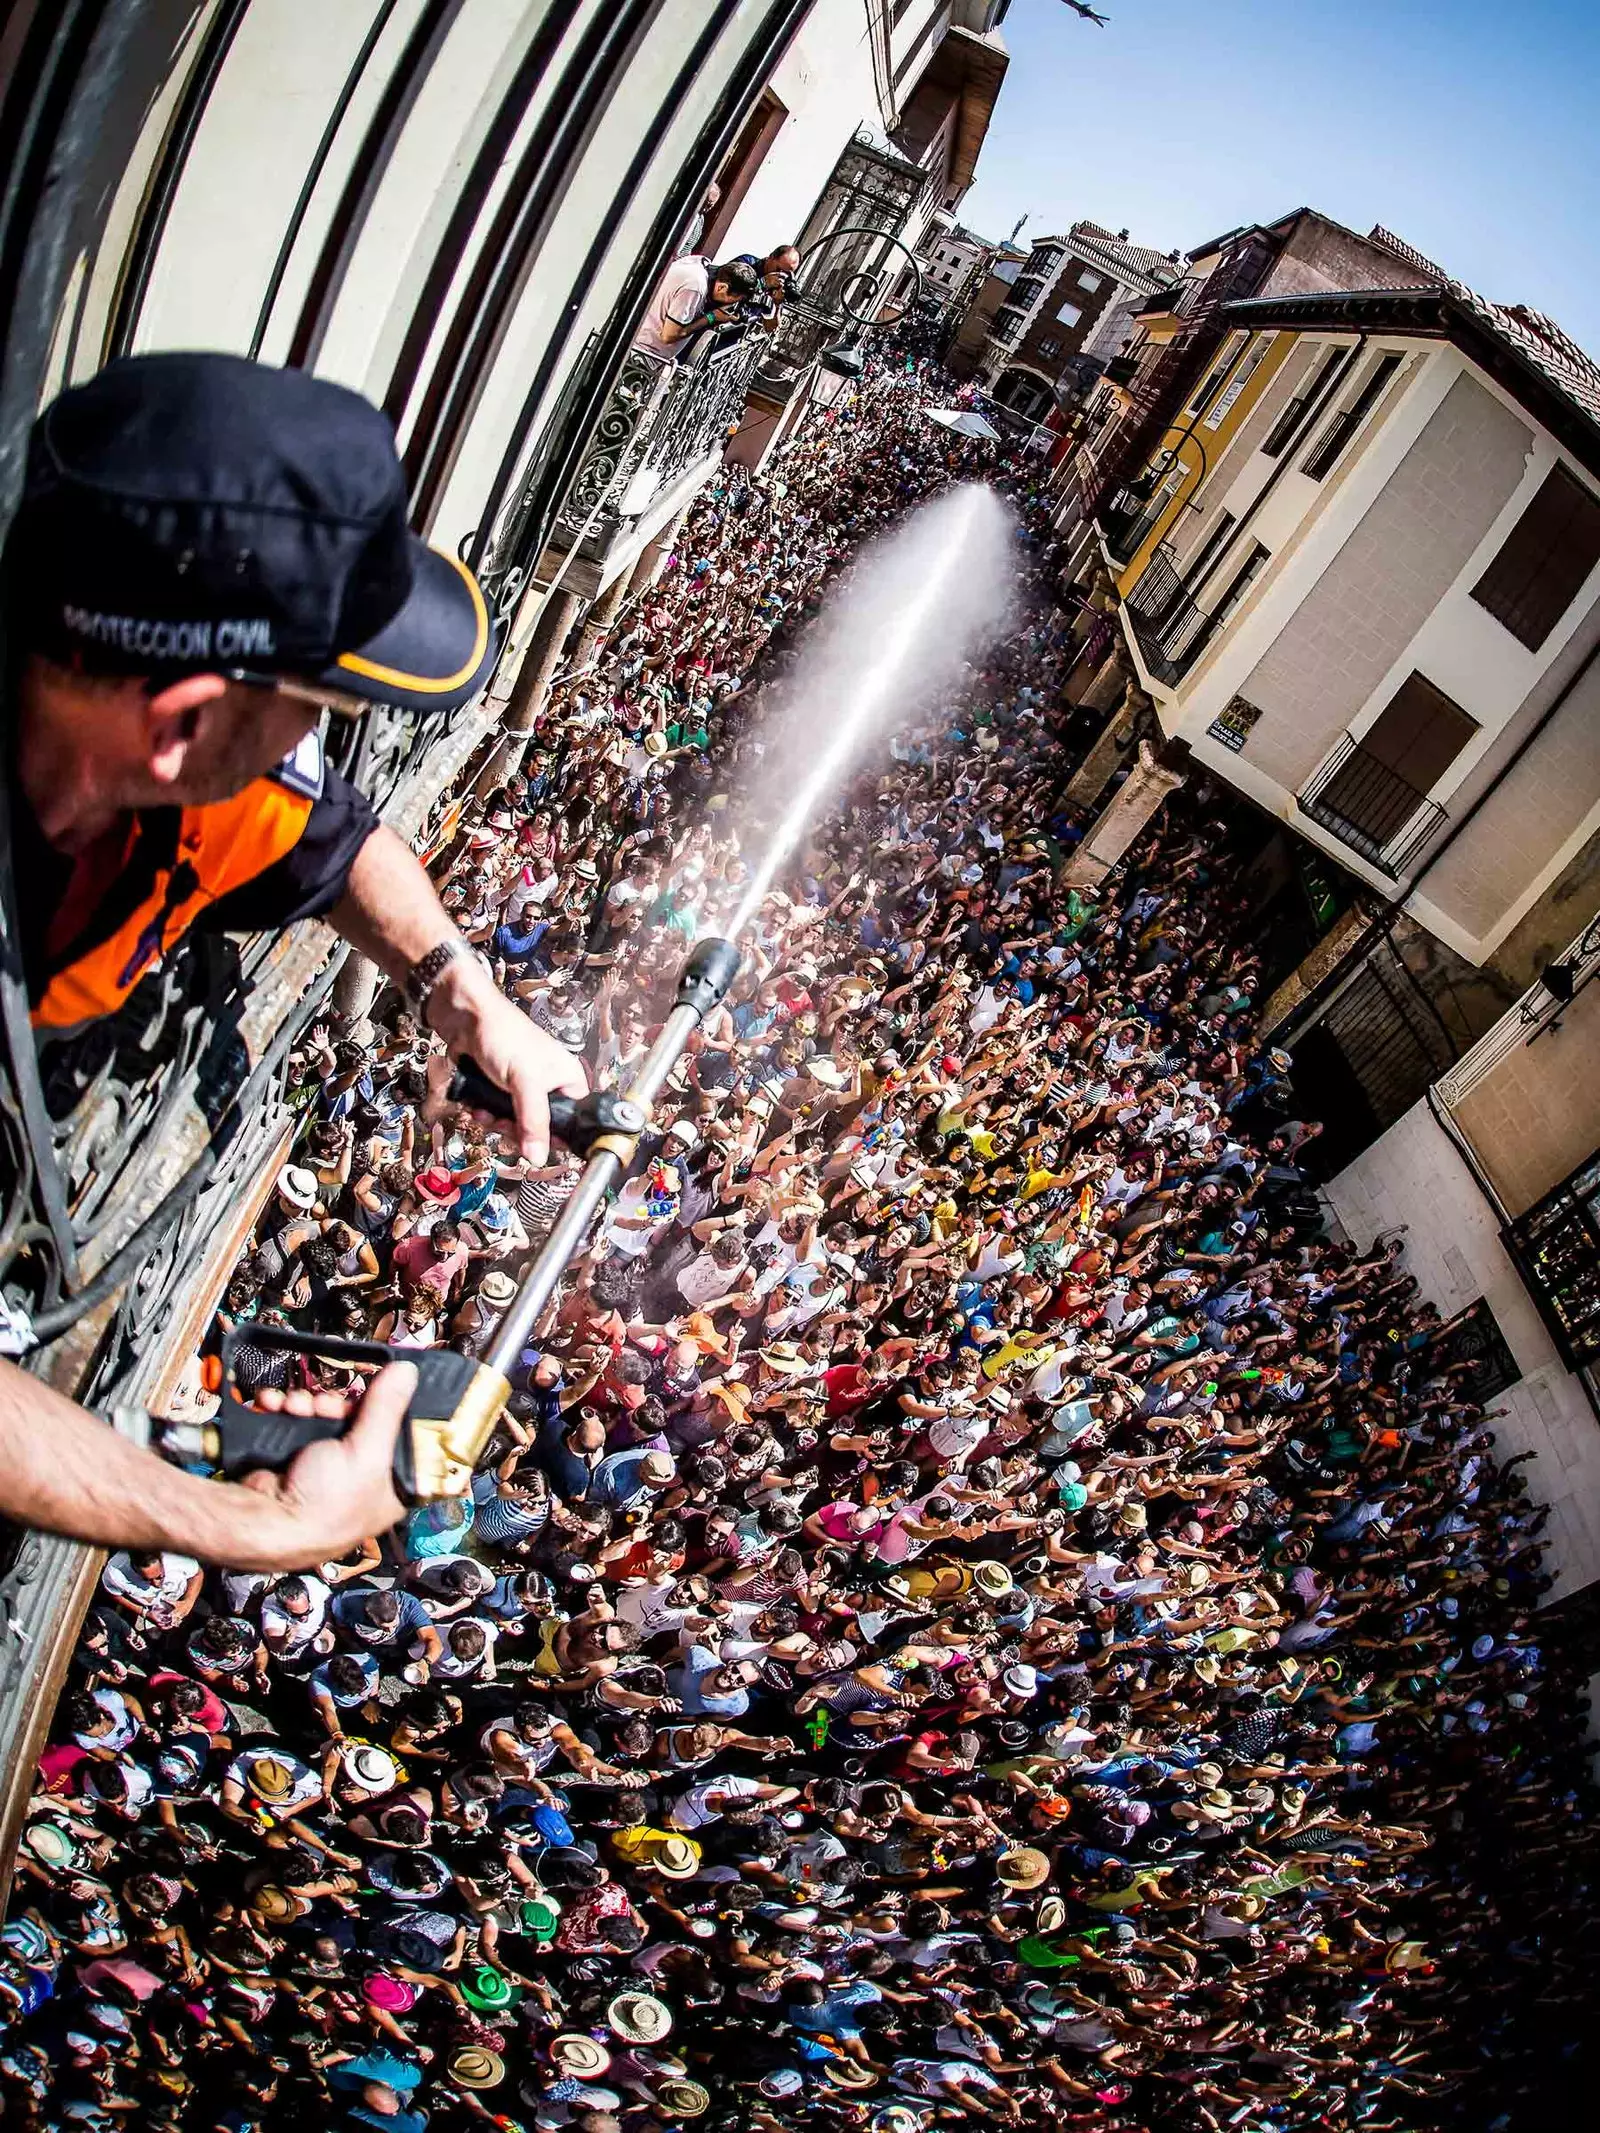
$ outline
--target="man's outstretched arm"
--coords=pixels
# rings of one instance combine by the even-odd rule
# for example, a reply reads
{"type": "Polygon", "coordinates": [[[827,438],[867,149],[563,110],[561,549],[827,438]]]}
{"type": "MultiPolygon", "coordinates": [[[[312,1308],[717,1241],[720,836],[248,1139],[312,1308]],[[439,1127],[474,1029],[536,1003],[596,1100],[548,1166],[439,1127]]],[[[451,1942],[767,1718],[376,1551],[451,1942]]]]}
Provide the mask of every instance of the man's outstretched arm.
{"type": "MultiPolygon", "coordinates": [[[[105,1547],[175,1551],[243,1570],[283,1570],[313,1566],[392,1526],[403,1513],[391,1480],[397,1431],[417,1379],[414,1365],[390,1365],[374,1380],[344,1437],[307,1446],[283,1475],[254,1475],[242,1484],[208,1480],[180,1471],[7,1361],[0,1361],[0,1511],[21,1524],[105,1547]]],[[[291,1412],[336,1412],[302,1393],[278,1397],[291,1412]]]]}

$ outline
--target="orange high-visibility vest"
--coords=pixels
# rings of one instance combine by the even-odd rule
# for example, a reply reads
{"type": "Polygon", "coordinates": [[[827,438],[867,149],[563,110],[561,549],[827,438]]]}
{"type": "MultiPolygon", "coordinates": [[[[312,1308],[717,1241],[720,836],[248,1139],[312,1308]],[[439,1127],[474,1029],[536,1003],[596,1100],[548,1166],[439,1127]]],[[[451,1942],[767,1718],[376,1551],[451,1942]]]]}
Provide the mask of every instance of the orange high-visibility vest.
{"type": "Polygon", "coordinates": [[[229,800],[182,811],[172,863],[157,867],[149,891],[108,936],[93,943],[53,976],[31,1015],[35,1028],[61,1033],[115,1012],[207,907],[261,875],[296,846],[313,807],[313,799],[270,778],[260,778],[229,800]]]}

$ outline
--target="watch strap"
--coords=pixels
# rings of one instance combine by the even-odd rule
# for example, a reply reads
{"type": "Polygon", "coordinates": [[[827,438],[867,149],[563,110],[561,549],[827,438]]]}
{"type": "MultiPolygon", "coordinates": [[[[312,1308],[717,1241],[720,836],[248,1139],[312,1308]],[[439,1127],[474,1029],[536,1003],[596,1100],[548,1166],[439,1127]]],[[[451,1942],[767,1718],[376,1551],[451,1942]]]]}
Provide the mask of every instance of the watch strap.
{"type": "Polygon", "coordinates": [[[407,972],[402,990],[408,1006],[418,1014],[423,1013],[428,997],[443,974],[453,963],[471,955],[471,949],[459,935],[451,935],[415,961],[407,972]]]}

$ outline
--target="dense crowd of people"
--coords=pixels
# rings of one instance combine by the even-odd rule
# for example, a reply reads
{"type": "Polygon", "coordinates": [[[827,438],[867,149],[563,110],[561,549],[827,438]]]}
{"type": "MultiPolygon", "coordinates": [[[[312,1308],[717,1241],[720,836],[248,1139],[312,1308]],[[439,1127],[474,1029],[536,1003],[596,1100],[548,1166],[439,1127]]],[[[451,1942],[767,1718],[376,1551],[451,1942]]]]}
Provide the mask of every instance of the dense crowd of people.
{"type": "MultiPolygon", "coordinates": [[[[25,1829],[0,1974],[5,2109],[20,2125],[228,2129],[302,2126],[927,2129],[941,2122],[1222,2133],[1512,2123],[1577,2034],[1589,1978],[1595,1819],[1576,1684],[1541,1629],[1542,1515],[1433,1339],[1438,1325],[1392,1237],[1361,1253],[1326,1232],[1290,1059],[1252,1034],[1259,990],[1241,842],[1203,778],[1191,777],[1098,891],[1059,882],[1082,828],[1061,797],[1095,725],[1063,688],[1098,623],[1063,577],[1037,467],[928,424],[935,373],[881,364],[853,406],[816,418],[756,481],[730,472],[688,514],[661,579],[628,602],[592,663],[563,676],[527,759],[474,809],[440,868],[448,904],[512,993],[604,1083],[624,1086],[663,1014],[687,946],[736,900],[745,871],[732,814],[807,629],[861,542],[952,479],[991,478],[1017,510],[1016,625],[842,793],[757,917],[742,978],[694,1047],[535,1348],[473,1489],[313,1573],[271,1579],[119,1553],[106,1564],[25,1829]]],[[[251,1324],[481,1349],[576,1179],[575,1159],[523,1166],[509,1136],[440,1104],[428,1033],[382,1002],[375,1031],[321,1019],[294,1062],[300,1136],[225,1298],[245,1384],[347,1389],[360,1373],[249,1344],[251,1324]]],[[[179,1406],[210,1405],[198,1357],[179,1406]]]]}

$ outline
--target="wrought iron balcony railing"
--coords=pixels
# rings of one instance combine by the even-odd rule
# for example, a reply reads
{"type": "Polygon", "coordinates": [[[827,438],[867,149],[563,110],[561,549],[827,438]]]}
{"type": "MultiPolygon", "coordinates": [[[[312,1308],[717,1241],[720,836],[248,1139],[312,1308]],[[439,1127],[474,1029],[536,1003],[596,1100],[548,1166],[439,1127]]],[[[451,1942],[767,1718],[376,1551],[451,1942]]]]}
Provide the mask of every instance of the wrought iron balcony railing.
{"type": "Polygon", "coordinates": [[[558,545],[580,544],[580,553],[598,560],[626,525],[640,517],[687,472],[719,453],[742,418],[755,371],[772,353],[772,336],[756,327],[726,346],[710,335],[676,363],[636,349],[630,353],[594,433],[557,522],[558,545]]]}
{"type": "MultiPolygon", "coordinates": [[[[1127,597],[1126,606],[1144,665],[1153,679],[1171,687],[1187,672],[1208,639],[1213,619],[1195,603],[1165,544],[1157,549],[1127,597]]],[[[1143,533],[1136,524],[1131,530],[1126,553],[1132,554],[1160,514],[1146,515],[1143,533]]]]}
{"type": "Polygon", "coordinates": [[[1103,526],[1112,559],[1119,564],[1129,563],[1159,522],[1171,500],[1168,494],[1160,492],[1154,497],[1144,498],[1130,492],[1124,492],[1125,500],[1116,500],[1104,515],[1103,526]]]}
{"type": "Polygon", "coordinates": [[[1348,735],[1297,796],[1300,812],[1327,829],[1382,872],[1396,878],[1419,855],[1446,819],[1446,810],[1348,735]]]}

